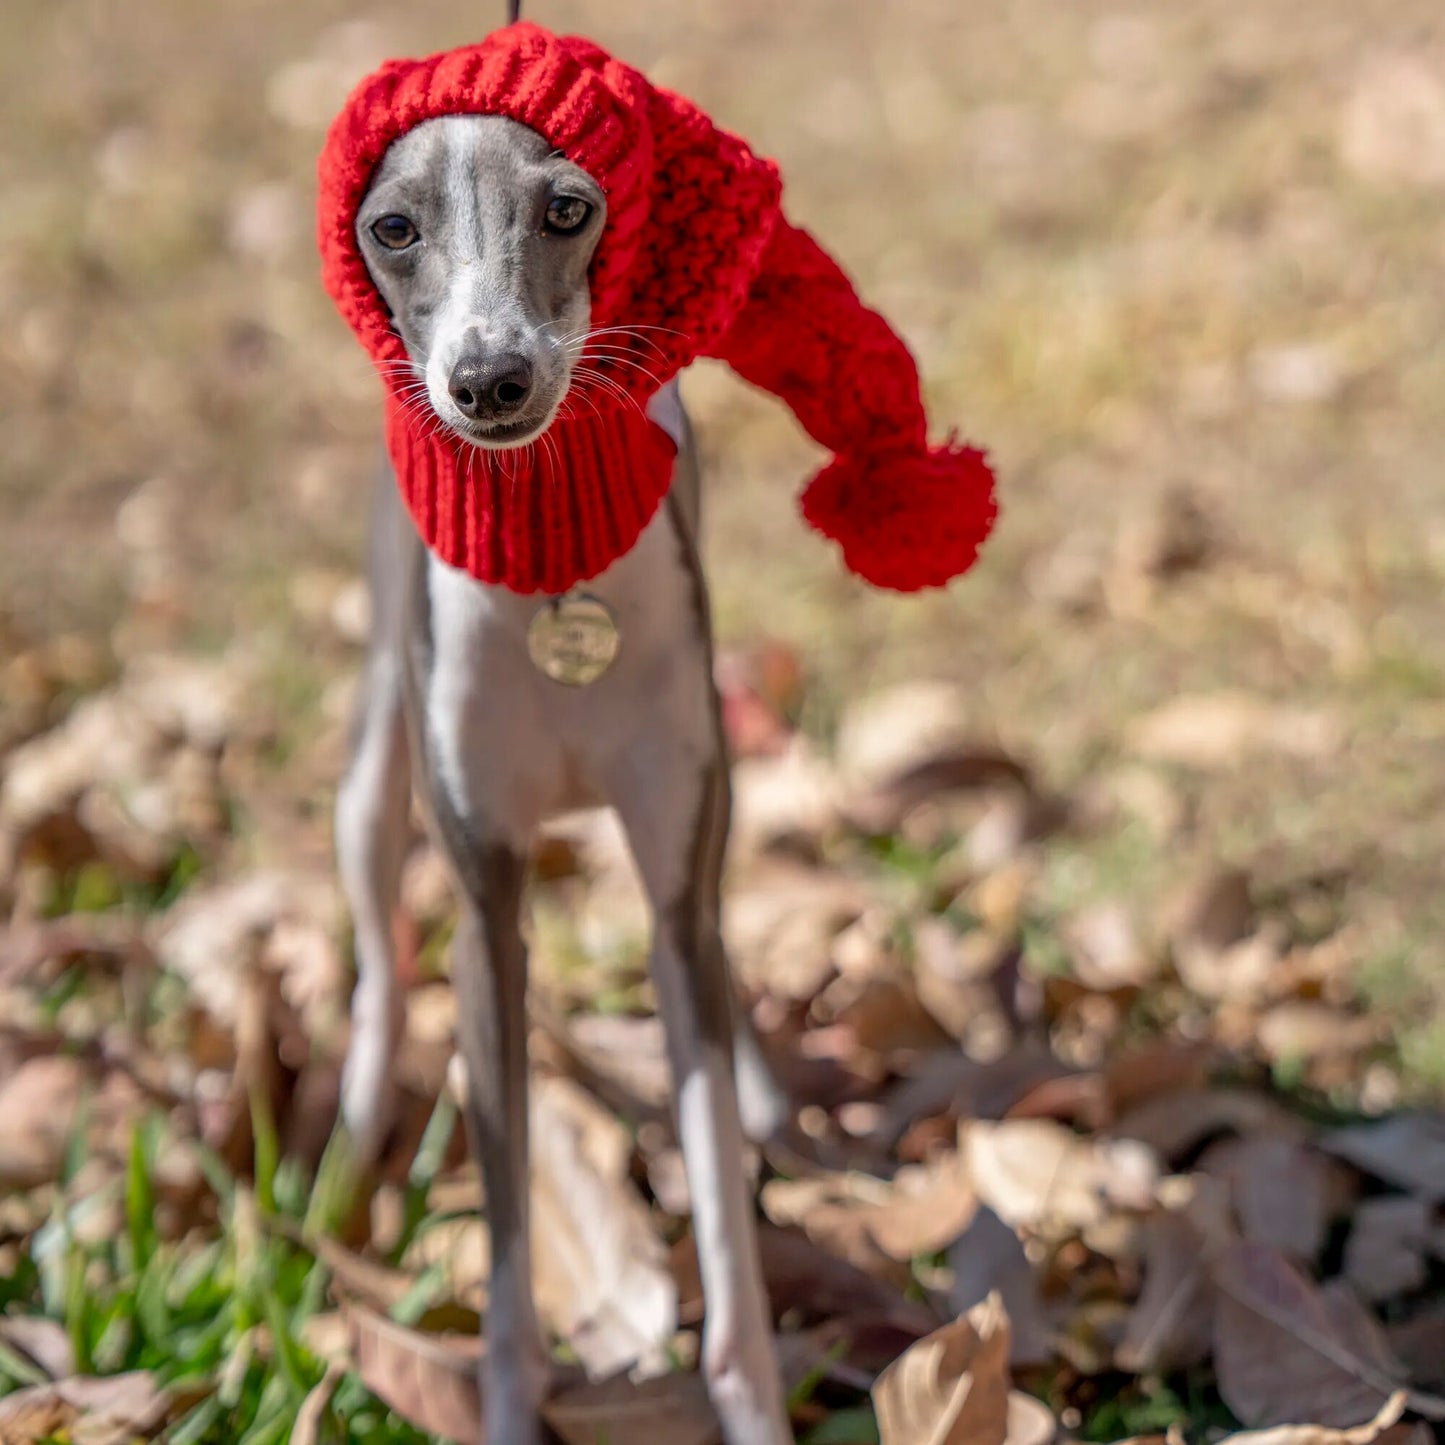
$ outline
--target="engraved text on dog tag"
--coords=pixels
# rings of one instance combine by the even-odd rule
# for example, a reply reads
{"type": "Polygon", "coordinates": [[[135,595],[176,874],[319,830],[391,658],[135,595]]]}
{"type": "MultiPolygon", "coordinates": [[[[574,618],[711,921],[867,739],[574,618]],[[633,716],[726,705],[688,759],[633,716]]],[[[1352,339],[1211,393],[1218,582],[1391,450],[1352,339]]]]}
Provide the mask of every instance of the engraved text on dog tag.
{"type": "Polygon", "coordinates": [[[585,686],[599,679],[613,664],[620,649],[620,636],[613,611],[602,601],[589,593],[573,592],[549,600],[535,614],[528,628],[528,649],[535,666],[546,676],[559,683],[570,686],[585,686]]]}

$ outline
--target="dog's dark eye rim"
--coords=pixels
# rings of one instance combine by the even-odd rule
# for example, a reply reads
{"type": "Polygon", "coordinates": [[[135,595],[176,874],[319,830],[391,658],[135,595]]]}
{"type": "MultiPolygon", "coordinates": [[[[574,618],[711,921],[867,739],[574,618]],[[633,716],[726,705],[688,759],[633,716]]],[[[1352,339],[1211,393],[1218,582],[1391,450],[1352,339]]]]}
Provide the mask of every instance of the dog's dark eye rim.
{"type": "Polygon", "coordinates": [[[405,250],[419,240],[419,233],[414,223],[408,217],[398,214],[387,214],[375,221],[370,228],[371,233],[378,243],[391,250],[405,250]]]}
{"type": "Polygon", "coordinates": [[[559,235],[572,235],[581,231],[593,214],[594,206],[580,196],[560,195],[553,198],[548,205],[544,219],[544,231],[559,235]]]}

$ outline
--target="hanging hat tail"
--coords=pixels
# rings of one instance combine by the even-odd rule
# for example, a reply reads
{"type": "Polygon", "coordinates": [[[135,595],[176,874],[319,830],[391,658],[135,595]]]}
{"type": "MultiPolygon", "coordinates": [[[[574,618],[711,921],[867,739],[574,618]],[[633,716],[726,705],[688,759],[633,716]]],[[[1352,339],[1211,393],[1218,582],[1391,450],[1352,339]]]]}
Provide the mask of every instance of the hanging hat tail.
{"type": "Polygon", "coordinates": [[[800,509],[809,525],[839,543],[849,570],[878,586],[903,591],[942,585],[971,567],[996,517],[993,475],[982,452],[953,439],[930,449],[916,365],[905,344],[879,314],[863,306],[847,276],[809,234],[779,219],[745,305],[715,352],[745,379],[783,399],[813,438],[836,454],[800,495],[800,509]]]}

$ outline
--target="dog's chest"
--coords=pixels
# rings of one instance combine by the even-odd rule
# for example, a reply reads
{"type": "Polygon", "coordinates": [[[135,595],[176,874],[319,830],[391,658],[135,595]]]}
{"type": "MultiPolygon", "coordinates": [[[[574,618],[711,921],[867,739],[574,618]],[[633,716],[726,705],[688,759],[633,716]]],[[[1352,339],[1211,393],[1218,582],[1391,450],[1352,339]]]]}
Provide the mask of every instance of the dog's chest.
{"type": "Polygon", "coordinates": [[[542,673],[528,648],[528,632],[547,600],[485,585],[429,557],[427,580],[433,663],[424,687],[427,737],[444,782],[450,765],[476,789],[478,775],[488,796],[474,800],[494,819],[527,830],[549,814],[601,801],[601,782],[623,753],[660,734],[706,758],[710,750],[712,720],[705,597],[670,507],[662,507],[633,550],[581,589],[606,605],[617,623],[620,645],[616,660],[602,677],[580,688],[561,684],[542,673]]]}

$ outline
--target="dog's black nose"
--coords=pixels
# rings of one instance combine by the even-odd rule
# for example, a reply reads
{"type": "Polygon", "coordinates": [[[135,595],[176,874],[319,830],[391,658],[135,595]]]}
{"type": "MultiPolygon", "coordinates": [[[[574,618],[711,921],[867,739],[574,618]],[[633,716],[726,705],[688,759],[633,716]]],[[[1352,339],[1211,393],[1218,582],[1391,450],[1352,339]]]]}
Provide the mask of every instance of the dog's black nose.
{"type": "Polygon", "coordinates": [[[456,406],[468,418],[479,421],[497,420],[515,413],[527,399],[532,386],[532,367],[526,358],[515,352],[487,358],[463,356],[455,365],[449,379],[449,393],[456,406]]]}

